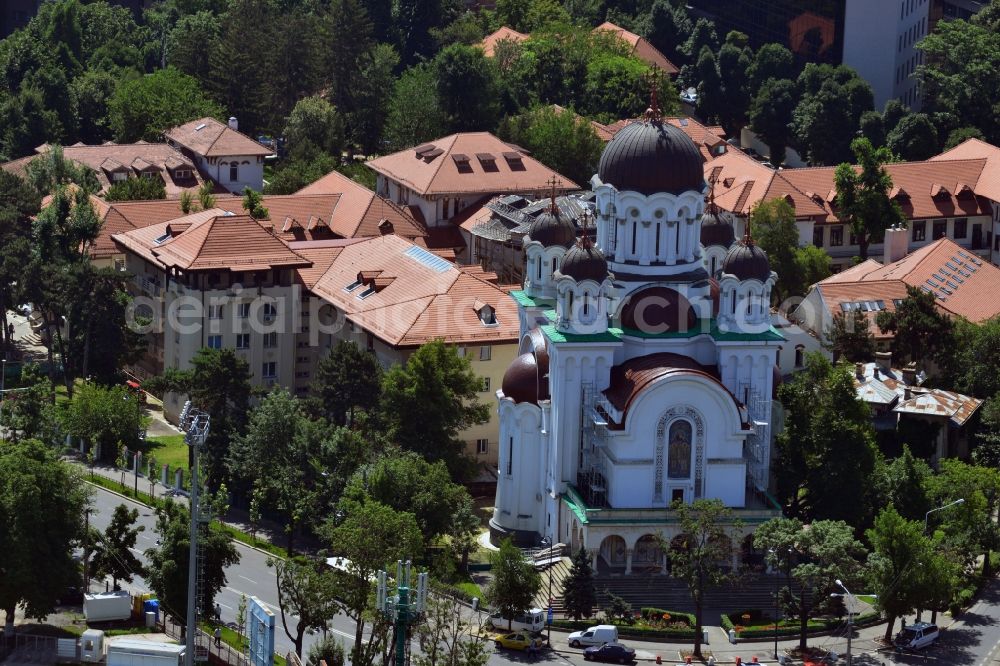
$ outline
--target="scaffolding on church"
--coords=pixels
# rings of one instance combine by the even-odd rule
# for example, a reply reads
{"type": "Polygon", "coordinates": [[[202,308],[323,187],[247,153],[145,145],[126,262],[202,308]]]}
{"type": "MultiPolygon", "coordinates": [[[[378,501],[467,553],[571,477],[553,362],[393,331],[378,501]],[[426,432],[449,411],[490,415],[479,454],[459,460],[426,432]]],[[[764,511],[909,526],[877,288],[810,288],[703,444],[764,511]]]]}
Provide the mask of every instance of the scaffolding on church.
{"type": "Polygon", "coordinates": [[[582,386],[582,396],[580,452],[578,480],[578,487],[588,505],[594,507],[607,507],[607,482],[605,474],[603,450],[607,442],[607,422],[596,408],[597,397],[593,382],[584,382],[582,386]]]}
{"type": "Polygon", "coordinates": [[[750,489],[759,493],[767,493],[769,484],[770,450],[770,401],[761,395],[759,391],[747,384],[742,384],[739,388],[739,395],[744,396],[749,420],[751,427],[751,432],[745,440],[744,449],[744,457],[748,465],[747,484],[750,489]]]}

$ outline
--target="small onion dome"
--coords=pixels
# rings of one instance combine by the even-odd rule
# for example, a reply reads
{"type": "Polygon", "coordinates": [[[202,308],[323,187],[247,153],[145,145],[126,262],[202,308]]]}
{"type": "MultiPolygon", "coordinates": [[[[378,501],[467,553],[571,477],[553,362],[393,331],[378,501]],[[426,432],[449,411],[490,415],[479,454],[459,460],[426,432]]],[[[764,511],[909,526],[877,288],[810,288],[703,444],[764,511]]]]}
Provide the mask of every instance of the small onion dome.
{"type": "Polygon", "coordinates": [[[561,274],[571,277],[578,282],[585,280],[592,280],[599,283],[603,282],[608,276],[608,264],[600,250],[589,243],[578,243],[568,250],[562,260],[558,269],[561,274]]]}
{"type": "Polygon", "coordinates": [[[724,216],[720,211],[708,209],[701,218],[701,234],[700,238],[701,244],[705,247],[716,245],[722,246],[728,248],[732,245],[735,239],[735,233],[732,225],[724,216]]]}
{"type": "Polygon", "coordinates": [[[778,390],[783,381],[783,377],[782,372],[779,366],[775,364],[772,370],[772,399],[774,400],[778,399],[778,390]]]}
{"type": "Polygon", "coordinates": [[[598,168],[598,175],[601,181],[612,185],[619,191],[635,191],[647,196],[661,192],[676,194],[692,190],[701,191],[704,187],[703,159],[695,143],[679,128],[657,119],[631,123],[617,133],[603,150],[598,168]]]}
{"type": "Polygon", "coordinates": [[[515,358],[506,371],[502,380],[502,391],[504,395],[518,403],[526,402],[537,403],[538,397],[537,365],[534,355],[529,351],[515,358]]]}
{"type": "Polygon", "coordinates": [[[766,252],[759,247],[750,238],[745,237],[742,241],[732,246],[724,259],[722,266],[722,271],[735,276],[741,281],[755,279],[764,282],[770,278],[771,271],[766,252]]]}
{"type": "Polygon", "coordinates": [[[576,228],[572,221],[564,214],[557,209],[550,209],[542,212],[530,225],[528,235],[531,240],[541,243],[544,247],[561,246],[568,249],[576,240],[576,228]]]}

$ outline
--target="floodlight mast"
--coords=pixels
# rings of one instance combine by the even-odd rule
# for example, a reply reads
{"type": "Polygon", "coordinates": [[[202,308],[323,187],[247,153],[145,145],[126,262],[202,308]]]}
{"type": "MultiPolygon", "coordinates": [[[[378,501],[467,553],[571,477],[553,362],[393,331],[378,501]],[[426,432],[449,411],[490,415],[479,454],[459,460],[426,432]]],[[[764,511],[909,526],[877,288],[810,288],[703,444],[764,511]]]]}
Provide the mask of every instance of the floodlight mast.
{"type": "Polygon", "coordinates": [[[191,471],[189,503],[190,515],[190,534],[186,620],[186,635],[185,666],[193,666],[196,660],[195,649],[197,630],[198,536],[200,515],[199,498],[198,458],[199,448],[206,440],[210,425],[210,415],[196,408],[186,401],[180,415],[180,428],[185,431],[185,441],[191,449],[191,471]]]}

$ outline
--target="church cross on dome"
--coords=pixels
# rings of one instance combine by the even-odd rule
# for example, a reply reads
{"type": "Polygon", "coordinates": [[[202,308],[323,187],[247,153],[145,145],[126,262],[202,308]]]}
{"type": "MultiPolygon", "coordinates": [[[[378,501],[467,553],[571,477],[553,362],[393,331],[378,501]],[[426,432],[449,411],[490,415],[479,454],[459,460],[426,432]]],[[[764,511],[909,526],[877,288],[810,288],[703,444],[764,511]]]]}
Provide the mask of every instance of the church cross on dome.
{"type": "Polygon", "coordinates": [[[556,203],[556,186],[562,183],[554,175],[546,182],[550,187],[550,212],[557,216],[559,210],[556,203]]]}
{"type": "Polygon", "coordinates": [[[589,235],[589,224],[591,220],[592,214],[591,210],[589,208],[585,208],[580,217],[582,229],[582,234],[579,240],[580,247],[587,249],[592,247],[592,241],[589,235]]]}
{"type": "Polygon", "coordinates": [[[662,113],[658,101],[659,78],[655,73],[651,73],[648,78],[650,89],[650,105],[645,112],[644,116],[647,122],[662,122],[662,113]]]}

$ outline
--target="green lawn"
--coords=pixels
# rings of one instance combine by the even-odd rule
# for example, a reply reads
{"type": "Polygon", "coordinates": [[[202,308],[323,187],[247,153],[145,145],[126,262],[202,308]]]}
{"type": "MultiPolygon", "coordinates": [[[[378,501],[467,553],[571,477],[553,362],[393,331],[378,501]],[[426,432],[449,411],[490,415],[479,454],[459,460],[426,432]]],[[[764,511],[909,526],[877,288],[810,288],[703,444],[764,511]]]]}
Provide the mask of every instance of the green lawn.
{"type": "Polygon", "coordinates": [[[877,599],[873,596],[867,595],[858,595],[857,598],[861,601],[870,605],[874,606],[877,599]]]}
{"type": "Polygon", "coordinates": [[[173,470],[180,468],[185,470],[184,479],[185,487],[188,487],[188,448],[184,441],[184,435],[179,434],[148,438],[142,448],[144,458],[148,460],[150,455],[154,456],[159,466],[165,464],[169,465],[172,485],[173,470]]]}

